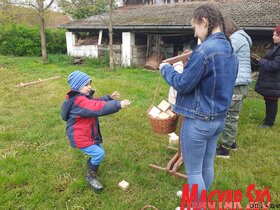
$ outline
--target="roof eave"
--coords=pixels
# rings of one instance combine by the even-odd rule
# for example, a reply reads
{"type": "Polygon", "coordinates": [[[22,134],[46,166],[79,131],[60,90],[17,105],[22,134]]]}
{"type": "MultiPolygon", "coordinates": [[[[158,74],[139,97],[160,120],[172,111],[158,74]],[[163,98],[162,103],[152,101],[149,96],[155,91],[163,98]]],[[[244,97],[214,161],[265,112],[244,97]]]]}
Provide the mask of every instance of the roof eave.
{"type": "Polygon", "coordinates": [[[255,26],[253,27],[249,26],[245,26],[243,27],[239,27],[242,29],[248,31],[273,31],[275,27],[271,27],[263,26],[265,27],[261,26],[255,26]]]}
{"type": "MultiPolygon", "coordinates": [[[[119,29],[117,30],[123,29],[121,30],[130,29],[128,30],[135,29],[164,29],[162,30],[171,29],[189,29],[193,28],[191,26],[183,25],[177,25],[173,26],[167,25],[130,25],[132,26],[124,25],[116,25],[112,27],[114,28],[112,29],[119,29]]],[[[108,27],[104,26],[89,26],[91,25],[85,26],[77,26],[79,25],[73,26],[65,26],[61,25],[57,27],[71,30],[72,29],[108,29],[108,27]]]]}
{"type": "MultiPolygon", "coordinates": [[[[189,30],[193,28],[189,25],[115,25],[114,27],[113,25],[113,29],[120,30],[139,30],[143,29],[148,30],[168,30],[166,29],[175,30],[189,30]]],[[[62,28],[70,30],[81,29],[92,29],[101,30],[108,29],[108,27],[104,26],[93,26],[89,25],[85,26],[78,25],[74,26],[65,26],[61,25],[57,27],[60,28],[62,28]]],[[[275,28],[274,27],[270,27],[264,26],[265,27],[260,26],[256,27],[257,26],[245,26],[240,28],[247,31],[271,31],[275,28]]]]}

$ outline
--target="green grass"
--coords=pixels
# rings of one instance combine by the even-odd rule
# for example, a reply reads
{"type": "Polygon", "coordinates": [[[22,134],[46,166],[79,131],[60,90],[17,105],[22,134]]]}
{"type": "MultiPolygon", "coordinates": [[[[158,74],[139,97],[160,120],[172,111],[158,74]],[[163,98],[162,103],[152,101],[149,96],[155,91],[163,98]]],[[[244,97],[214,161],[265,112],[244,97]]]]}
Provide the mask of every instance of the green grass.
{"type": "MultiPolygon", "coordinates": [[[[0,73],[1,77],[0,104],[0,209],[78,209],[139,210],[148,204],[156,206],[159,210],[171,210],[180,205],[180,201],[176,196],[176,192],[185,184],[184,180],[173,177],[164,172],[159,172],[149,167],[150,162],[165,167],[170,158],[174,155],[174,151],[167,150],[168,142],[168,135],[159,135],[152,132],[145,112],[153,103],[153,99],[159,74],[155,72],[130,68],[124,69],[120,68],[113,72],[105,68],[91,67],[91,62],[78,66],[69,65],[68,58],[53,58],[48,64],[42,65],[41,58],[33,57],[8,57],[0,56],[0,73]],[[100,175],[105,186],[104,192],[96,194],[88,187],[84,178],[85,165],[87,158],[83,153],[70,147],[65,134],[65,123],[61,120],[60,113],[61,105],[69,88],[67,84],[67,75],[75,69],[79,69],[89,74],[92,78],[97,95],[103,95],[118,90],[121,94],[123,99],[129,99],[133,102],[131,106],[115,114],[100,118],[106,156],[100,167],[100,175]],[[58,75],[62,78],[24,87],[14,87],[21,82],[27,82],[52,77],[58,75]],[[121,180],[125,180],[131,184],[128,190],[122,191],[117,185],[121,180]]],[[[242,204],[244,208],[247,201],[246,196],[246,189],[249,184],[255,184],[256,188],[262,190],[268,185],[274,205],[280,202],[280,163],[279,148],[280,124],[278,116],[275,128],[264,130],[257,128],[264,116],[264,100],[251,90],[250,95],[245,101],[241,115],[237,142],[238,146],[238,152],[232,152],[229,160],[215,159],[215,179],[211,189],[241,190],[243,197],[242,204]]],[[[158,104],[161,100],[166,99],[169,87],[161,78],[158,93],[154,104],[158,104]]]]}

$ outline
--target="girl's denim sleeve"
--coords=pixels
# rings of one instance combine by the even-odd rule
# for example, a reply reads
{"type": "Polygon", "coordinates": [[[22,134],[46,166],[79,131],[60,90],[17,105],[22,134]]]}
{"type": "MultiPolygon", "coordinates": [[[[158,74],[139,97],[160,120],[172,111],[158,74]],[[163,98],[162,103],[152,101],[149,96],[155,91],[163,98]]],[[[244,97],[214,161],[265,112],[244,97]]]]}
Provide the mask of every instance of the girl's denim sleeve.
{"type": "Polygon", "coordinates": [[[187,93],[192,92],[200,81],[205,71],[205,57],[201,52],[197,51],[198,52],[193,52],[187,64],[184,69],[183,73],[181,73],[181,74],[174,70],[174,68],[170,65],[164,65],[161,70],[161,73],[166,82],[176,90],[177,92],[182,93],[187,93]]]}

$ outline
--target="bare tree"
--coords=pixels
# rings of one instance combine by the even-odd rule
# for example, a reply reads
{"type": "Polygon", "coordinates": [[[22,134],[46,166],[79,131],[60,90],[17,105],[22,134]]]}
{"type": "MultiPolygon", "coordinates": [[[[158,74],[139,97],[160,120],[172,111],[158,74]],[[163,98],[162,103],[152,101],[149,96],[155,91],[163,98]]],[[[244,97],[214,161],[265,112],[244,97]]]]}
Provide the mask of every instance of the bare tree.
{"type": "Polygon", "coordinates": [[[109,38],[109,60],[110,70],[114,70],[114,63],[113,46],[113,19],[112,15],[115,8],[116,8],[115,1],[116,0],[104,0],[104,2],[106,6],[102,8],[102,11],[103,13],[99,15],[99,19],[103,22],[104,25],[108,26],[109,38]]]}
{"type": "Polygon", "coordinates": [[[46,42],[45,23],[45,14],[47,9],[53,4],[54,0],[24,0],[18,1],[14,0],[16,1],[6,1],[6,5],[7,4],[18,6],[22,6],[34,8],[37,14],[37,17],[35,17],[39,20],[40,28],[41,45],[42,57],[43,63],[46,63],[47,61],[47,55],[46,42]]]}
{"type": "Polygon", "coordinates": [[[110,66],[110,70],[113,70],[114,68],[113,51],[113,27],[112,18],[113,6],[114,0],[110,0],[109,11],[109,28],[108,26],[109,34],[109,52],[110,66]]]}
{"type": "Polygon", "coordinates": [[[50,0],[50,1],[45,7],[45,1],[43,0],[36,0],[36,4],[35,2],[34,4],[30,2],[30,6],[34,7],[37,10],[39,18],[40,23],[40,27],[41,45],[42,57],[43,63],[46,63],[47,61],[47,56],[46,41],[45,24],[45,11],[51,6],[54,1],[55,0],[50,0]]]}

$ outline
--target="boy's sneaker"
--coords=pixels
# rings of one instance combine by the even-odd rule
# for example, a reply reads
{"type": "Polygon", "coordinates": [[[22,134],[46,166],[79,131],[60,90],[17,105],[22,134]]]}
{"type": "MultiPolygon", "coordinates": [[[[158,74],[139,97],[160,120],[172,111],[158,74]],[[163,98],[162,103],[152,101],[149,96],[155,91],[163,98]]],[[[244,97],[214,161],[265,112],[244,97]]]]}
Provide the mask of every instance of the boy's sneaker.
{"type": "Polygon", "coordinates": [[[234,142],[231,147],[230,149],[234,151],[236,151],[237,150],[237,146],[236,142],[234,142]]]}
{"type": "Polygon", "coordinates": [[[216,155],[217,157],[226,158],[230,158],[229,149],[224,148],[222,145],[219,145],[219,146],[216,151],[216,155]]]}

